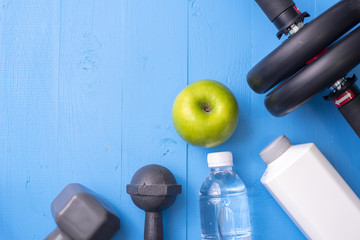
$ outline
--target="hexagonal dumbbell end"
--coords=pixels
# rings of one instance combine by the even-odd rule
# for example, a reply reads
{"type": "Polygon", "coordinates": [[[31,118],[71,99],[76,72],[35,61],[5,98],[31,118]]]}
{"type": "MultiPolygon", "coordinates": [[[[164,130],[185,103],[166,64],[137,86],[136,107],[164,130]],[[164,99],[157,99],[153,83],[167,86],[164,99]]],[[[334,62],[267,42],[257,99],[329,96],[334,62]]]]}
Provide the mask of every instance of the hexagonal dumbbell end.
{"type": "Polygon", "coordinates": [[[51,205],[52,213],[58,226],[45,240],[110,240],[120,228],[120,220],[113,208],[109,205],[95,193],[87,188],[79,184],[74,183],[66,186],[54,200],[51,205]]]}

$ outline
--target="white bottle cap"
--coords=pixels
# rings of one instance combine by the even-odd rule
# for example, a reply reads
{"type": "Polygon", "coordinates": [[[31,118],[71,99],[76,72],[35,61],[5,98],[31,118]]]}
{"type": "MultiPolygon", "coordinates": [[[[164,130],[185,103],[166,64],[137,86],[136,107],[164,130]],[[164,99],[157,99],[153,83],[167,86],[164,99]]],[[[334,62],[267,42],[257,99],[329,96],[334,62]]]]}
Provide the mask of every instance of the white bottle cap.
{"type": "Polygon", "coordinates": [[[292,144],[288,138],[284,135],[282,135],[277,138],[265,148],[260,152],[260,156],[265,163],[268,164],[269,164],[278,158],[289,149],[292,145],[292,144]]]}
{"type": "Polygon", "coordinates": [[[207,156],[208,167],[211,168],[218,167],[233,166],[233,157],[231,152],[227,151],[228,152],[221,152],[209,153],[207,156]]]}

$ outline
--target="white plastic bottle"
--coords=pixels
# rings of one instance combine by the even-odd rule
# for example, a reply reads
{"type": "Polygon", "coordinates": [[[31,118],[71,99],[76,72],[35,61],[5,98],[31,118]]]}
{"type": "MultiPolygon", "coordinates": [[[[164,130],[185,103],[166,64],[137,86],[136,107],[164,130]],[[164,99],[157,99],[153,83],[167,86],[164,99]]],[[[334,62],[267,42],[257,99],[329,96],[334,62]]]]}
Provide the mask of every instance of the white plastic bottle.
{"type": "Polygon", "coordinates": [[[328,161],[313,143],[294,145],[283,135],[279,137],[262,151],[260,155],[263,160],[268,166],[261,180],[264,185],[280,205],[308,239],[317,240],[360,240],[360,200],[328,161]]]}

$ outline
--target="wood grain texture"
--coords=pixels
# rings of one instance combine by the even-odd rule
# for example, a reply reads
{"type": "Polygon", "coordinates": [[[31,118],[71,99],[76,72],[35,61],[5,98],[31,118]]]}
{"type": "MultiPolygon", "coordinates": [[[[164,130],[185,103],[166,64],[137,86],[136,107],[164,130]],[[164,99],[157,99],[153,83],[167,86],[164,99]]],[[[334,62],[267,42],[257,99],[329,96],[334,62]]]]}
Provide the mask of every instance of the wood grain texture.
{"type": "MultiPolygon", "coordinates": [[[[56,226],[51,215],[50,206],[52,200],[68,183],[79,182],[94,190],[115,206],[122,220],[122,228],[114,239],[143,239],[144,213],[133,204],[125,189],[137,169],[151,163],[161,164],[170,169],[183,187],[183,192],[172,207],[164,212],[165,240],[200,239],[200,224],[198,200],[199,189],[207,174],[206,153],[231,150],[235,158],[235,170],[244,181],[248,189],[254,239],[284,240],[305,238],[262,185],[259,180],[266,167],[257,154],[278,135],[285,134],[295,143],[314,142],[359,196],[360,184],[359,140],[332,104],[323,101],[321,93],[292,113],[282,118],[275,118],[267,112],[263,103],[264,97],[251,91],[246,82],[246,75],[249,69],[281,43],[275,36],[276,30],[261,11],[254,1],[187,0],[109,0],[105,1],[67,0],[0,0],[0,240],[42,239],[56,226]],[[204,149],[187,145],[177,134],[173,126],[171,116],[172,103],[179,92],[187,85],[201,79],[212,79],[220,81],[230,88],[237,98],[240,109],[240,119],[236,132],[224,145],[211,149],[204,149]]],[[[334,4],[335,0],[305,0],[298,3],[298,7],[309,12],[312,19],[334,4]]],[[[360,75],[360,66],[352,72],[360,75]]]]}
{"type": "Polygon", "coordinates": [[[51,186],[54,181],[53,174],[57,170],[50,167],[56,158],[57,152],[57,113],[59,30],[59,1],[47,1],[1,1],[0,6],[1,25],[0,48],[1,57],[0,72],[1,83],[0,92],[0,176],[0,234],[2,239],[42,239],[45,228],[51,227],[49,208],[49,202],[57,190],[51,186]]]}

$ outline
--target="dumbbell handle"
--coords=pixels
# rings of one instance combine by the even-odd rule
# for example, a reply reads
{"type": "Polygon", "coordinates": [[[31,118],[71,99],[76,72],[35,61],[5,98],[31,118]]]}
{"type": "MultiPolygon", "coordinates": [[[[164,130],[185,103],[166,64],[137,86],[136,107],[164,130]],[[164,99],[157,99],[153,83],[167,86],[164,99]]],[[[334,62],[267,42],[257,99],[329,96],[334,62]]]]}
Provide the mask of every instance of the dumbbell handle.
{"type": "Polygon", "coordinates": [[[275,0],[277,1],[271,0],[256,0],[256,2],[272,23],[281,13],[282,13],[287,9],[295,5],[295,3],[291,0],[275,0]]]}
{"type": "Polygon", "coordinates": [[[146,211],[145,216],[145,225],[144,236],[144,240],[163,240],[163,228],[162,213],[160,212],[150,212],[146,211]]]}
{"type": "Polygon", "coordinates": [[[47,236],[44,240],[74,240],[68,236],[68,235],[63,232],[58,228],[57,228],[47,236]]]}
{"type": "Polygon", "coordinates": [[[343,116],[355,132],[360,138],[360,94],[353,99],[344,105],[338,108],[338,109],[343,116]]]}

